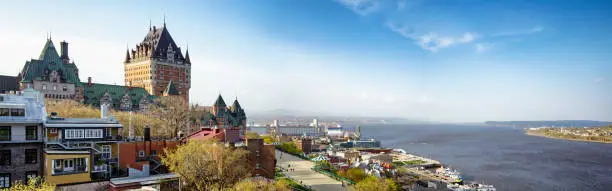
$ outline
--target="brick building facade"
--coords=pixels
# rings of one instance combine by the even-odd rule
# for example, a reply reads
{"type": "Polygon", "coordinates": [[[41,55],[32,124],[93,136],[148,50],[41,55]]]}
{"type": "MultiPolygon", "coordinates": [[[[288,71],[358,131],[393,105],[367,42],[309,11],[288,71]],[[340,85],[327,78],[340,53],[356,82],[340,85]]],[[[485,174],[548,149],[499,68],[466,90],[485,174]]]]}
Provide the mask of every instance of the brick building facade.
{"type": "Polygon", "coordinates": [[[145,89],[150,94],[156,96],[162,96],[169,85],[173,82],[178,93],[187,103],[189,100],[189,92],[191,85],[191,62],[189,56],[188,50],[183,54],[180,47],[175,43],[167,29],[165,22],[162,28],[158,28],[154,26],[149,28],[149,32],[145,37],[143,41],[136,45],[135,49],[127,50],[124,62],[125,78],[125,82],[126,86],[140,87],[145,89]]]}

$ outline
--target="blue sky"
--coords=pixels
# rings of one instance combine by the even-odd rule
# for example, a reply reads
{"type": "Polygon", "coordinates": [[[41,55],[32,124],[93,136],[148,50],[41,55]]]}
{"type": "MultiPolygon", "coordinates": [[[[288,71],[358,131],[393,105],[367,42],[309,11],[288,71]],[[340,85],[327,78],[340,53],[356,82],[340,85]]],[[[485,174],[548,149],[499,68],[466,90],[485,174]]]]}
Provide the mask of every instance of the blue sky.
{"type": "Polygon", "coordinates": [[[295,1],[291,0],[237,1],[212,1],[110,1],[98,2],[62,1],[50,2],[42,1],[4,2],[0,8],[0,43],[0,55],[3,59],[1,75],[16,75],[26,60],[38,56],[44,44],[46,34],[50,31],[55,44],[64,39],[70,43],[70,55],[80,69],[81,80],[91,76],[95,82],[123,84],[123,60],[126,46],[133,47],[145,36],[150,20],[157,26],[162,24],[164,14],[169,31],[180,46],[189,48],[193,65],[191,102],[209,105],[220,91],[229,101],[236,95],[247,110],[253,112],[277,109],[317,112],[323,115],[388,116],[444,122],[471,122],[489,120],[538,120],[575,119],[612,120],[612,56],[609,52],[612,44],[612,4],[604,1],[552,0],[539,1],[419,0],[331,0],[295,1]]]}

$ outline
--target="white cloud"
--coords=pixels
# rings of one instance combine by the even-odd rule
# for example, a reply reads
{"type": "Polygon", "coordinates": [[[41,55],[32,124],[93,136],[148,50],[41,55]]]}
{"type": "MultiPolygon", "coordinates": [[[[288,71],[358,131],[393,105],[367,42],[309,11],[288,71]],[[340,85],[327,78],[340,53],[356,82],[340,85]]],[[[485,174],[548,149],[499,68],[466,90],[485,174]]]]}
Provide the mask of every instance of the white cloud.
{"type": "Polygon", "coordinates": [[[479,52],[485,52],[489,50],[490,50],[491,46],[489,43],[478,43],[476,44],[475,45],[476,51],[479,52]]]}
{"type": "Polygon", "coordinates": [[[502,32],[490,35],[493,37],[499,37],[510,36],[525,35],[537,33],[541,32],[545,29],[544,28],[540,26],[537,26],[527,30],[520,30],[514,31],[502,32]]]}
{"type": "Polygon", "coordinates": [[[376,0],[336,0],[341,3],[348,8],[354,11],[354,12],[364,16],[374,12],[378,10],[380,7],[380,2],[376,0]]]}
{"type": "Polygon", "coordinates": [[[398,26],[390,22],[385,25],[392,31],[397,33],[404,37],[415,41],[415,43],[424,49],[432,52],[436,52],[441,49],[450,47],[455,45],[462,44],[470,43],[477,39],[478,35],[472,32],[467,32],[460,36],[452,37],[454,36],[442,36],[435,33],[428,33],[421,35],[417,35],[410,29],[404,26],[398,26]]]}
{"type": "Polygon", "coordinates": [[[461,37],[440,36],[434,33],[428,33],[417,38],[416,40],[417,40],[416,44],[417,44],[422,48],[429,51],[436,52],[441,49],[444,48],[459,44],[468,43],[474,41],[475,37],[474,33],[466,33],[461,37]]]}

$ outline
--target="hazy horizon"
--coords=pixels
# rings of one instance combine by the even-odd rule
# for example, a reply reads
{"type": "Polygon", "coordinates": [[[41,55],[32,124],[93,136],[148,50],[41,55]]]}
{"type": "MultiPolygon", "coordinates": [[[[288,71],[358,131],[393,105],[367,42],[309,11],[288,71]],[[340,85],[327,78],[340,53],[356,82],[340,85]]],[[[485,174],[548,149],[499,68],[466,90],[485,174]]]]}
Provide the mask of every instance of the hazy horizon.
{"type": "Polygon", "coordinates": [[[612,66],[609,48],[612,44],[612,5],[606,2],[558,1],[467,1],[415,0],[244,1],[110,1],[96,2],[66,1],[9,1],[0,6],[0,42],[0,56],[4,59],[0,75],[17,76],[27,59],[38,58],[49,32],[57,48],[62,40],[68,41],[70,56],[78,67],[81,80],[92,77],[94,82],[123,85],[123,61],[127,47],[132,48],[144,38],[151,22],[155,27],[163,25],[164,15],[168,30],[184,52],[188,45],[192,64],[192,86],[190,94],[192,104],[211,105],[220,92],[230,104],[236,96],[247,113],[280,109],[346,116],[398,117],[409,119],[425,119],[438,122],[471,122],[525,120],[563,120],[568,119],[612,121],[612,66]]]}

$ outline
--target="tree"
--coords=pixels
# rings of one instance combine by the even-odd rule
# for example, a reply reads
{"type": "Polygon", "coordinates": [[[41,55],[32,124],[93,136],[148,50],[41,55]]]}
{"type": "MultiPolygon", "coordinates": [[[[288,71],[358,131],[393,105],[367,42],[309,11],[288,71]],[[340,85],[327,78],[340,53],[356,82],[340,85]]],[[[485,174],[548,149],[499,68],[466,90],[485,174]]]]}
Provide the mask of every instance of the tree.
{"type": "Polygon", "coordinates": [[[368,177],[364,179],[355,185],[355,189],[358,191],[394,191],[398,189],[398,187],[393,180],[389,179],[385,179],[382,181],[375,176],[368,176],[368,177]]]}
{"type": "Polygon", "coordinates": [[[231,147],[227,147],[222,143],[213,140],[203,141],[198,141],[192,140],[174,150],[166,150],[166,156],[162,156],[162,162],[168,167],[170,171],[179,175],[182,181],[186,183],[185,188],[190,188],[194,190],[218,190],[229,189],[240,180],[249,177],[250,167],[247,163],[247,155],[248,151],[231,147]]]}
{"type": "Polygon", "coordinates": [[[358,182],[362,181],[363,179],[367,177],[367,176],[363,170],[359,168],[351,168],[346,171],[346,173],[345,177],[353,181],[358,182]]]}
{"type": "Polygon", "coordinates": [[[280,144],[279,148],[284,151],[289,153],[298,154],[296,155],[301,155],[304,153],[298,148],[294,142],[284,142],[280,144]]]}
{"type": "Polygon", "coordinates": [[[27,184],[23,184],[19,181],[15,184],[9,189],[0,189],[2,191],[50,191],[54,191],[56,187],[56,186],[50,184],[38,177],[30,179],[29,180],[27,184]]]}
{"type": "Polygon", "coordinates": [[[285,180],[287,179],[280,179],[274,182],[264,181],[266,180],[259,180],[251,179],[249,180],[245,180],[240,182],[236,184],[232,190],[233,191],[290,191],[291,189],[289,185],[291,184],[285,180]]]}
{"type": "Polygon", "coordinates": [[[271,136],[269,135],[265,135],[260,137],[263,139],[264,143],[269,144],[273,144],[274,140],[275,139],[271,136]]]}
{"type": "Polygon", "coordinates": [[[149,108],[148,114],[158,118],[165,122],[165,123],[161,130],[163,134],[169,135],[172,137],[177,136],[179,131],[187,132],[189,127],[191,115],[190,110],[186,102],[181,97],[175,96],[167,96],[161,97],[156,101],[160,105],[154,105],[149,108]]]}
{"type": "Polygon", "coordinates": [[[255,132],[247,132],[245,136],[246,136],[247,139],[257,139],[261,138],[259,134],[255,132]]]}

